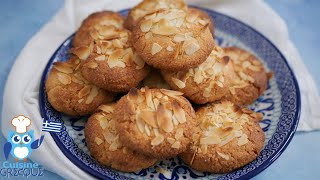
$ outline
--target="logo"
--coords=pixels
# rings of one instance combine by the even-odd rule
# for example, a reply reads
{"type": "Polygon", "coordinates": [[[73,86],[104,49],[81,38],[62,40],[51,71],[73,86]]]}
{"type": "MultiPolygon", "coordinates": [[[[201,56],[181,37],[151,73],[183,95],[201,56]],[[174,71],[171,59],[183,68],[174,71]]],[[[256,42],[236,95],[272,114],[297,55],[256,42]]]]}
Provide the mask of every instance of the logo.
{"type": "MultiPolygon", "coordinates": [[[[37,163],[30,163],[26,162],[28,158],[34,150],[38,149],[42,143],[44,139],[44,134],[39,139],[35,139],[34,130],[29,130],[28,128],[32,122],[28,117],[21,115],[12,119],[11,122],[15,129],[13,132],[11,129],[7,135],[7,141],[4,146],[3,150],[6,161],[2,163],[2,168],[0,171],[1,176],[25,176],[27,177],[31,175],[34,176],[42,176],[43,168],[37,163]],[[9,155],[13,157],[16,163],[13,163],[8,161],[9,155]],[[33,172],[37,170],[38,174],[33,172]]],[[[61,123],[50,122],[48,121],[43,121],[42,128],[41,132],[60,132],[61,127],[62,127],[61,123]]]]}

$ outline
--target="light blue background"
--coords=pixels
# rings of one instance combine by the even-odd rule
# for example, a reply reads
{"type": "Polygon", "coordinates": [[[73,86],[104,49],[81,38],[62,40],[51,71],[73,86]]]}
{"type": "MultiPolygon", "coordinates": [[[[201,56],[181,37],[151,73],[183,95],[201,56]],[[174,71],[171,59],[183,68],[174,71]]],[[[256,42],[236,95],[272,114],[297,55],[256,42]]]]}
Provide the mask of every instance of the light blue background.
{"type": "MultiPolygon", "coordinates": [[[[45,23],[49,21],[52,17],[63,4],[63,0],[32,0],[2,0],[0,3],[0,109],[2,109],[3,92],[6,79],[15,59],[27,42],[45,23]]],[[[291,38],[299,50],[304,61],[314,78],[319,89],[320,86],[320,78],[319,74],[320,62],[319,58],[320,46],[320,1],[316,0],[266,0],[285,20],[287,22],[291,38]]],[[[320,131],[305,133],[297,133],[283,154],[268,168],[253,179],[320,179],[320,131]]],[[[59,176],[46,170],[43,178],[50,179],[62,179],[59,176]]],[[[0,139],[0,148],[2,149],[4,142],[4,138],[1,134],[0,139]]],[[[0,159],[1,165],[4,160],[1,149],[0,159]]]]}

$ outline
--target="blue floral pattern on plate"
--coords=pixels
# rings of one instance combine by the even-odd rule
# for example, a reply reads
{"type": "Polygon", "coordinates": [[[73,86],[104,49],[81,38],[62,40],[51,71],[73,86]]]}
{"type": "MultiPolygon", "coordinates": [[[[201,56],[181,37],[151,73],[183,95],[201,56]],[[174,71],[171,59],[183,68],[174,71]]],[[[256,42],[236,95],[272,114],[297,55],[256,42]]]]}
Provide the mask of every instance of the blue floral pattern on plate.
{"type": "MultiPolygon", "coordinates": [[[[70,48],[73,35],[68,38],[57,50],[51,58],[48,63],[42,77],[40,87],[40,107],[41,113],[44,119],[63,123],[63,127],[61,133],[51,133],[51,135],[60,149],[72,162],[85,171],[101,179],[193,179],[197,178],[204,179],[247,179],[253,177],[267,167],[278,158],[287,146],[292,138],[298,124],[300,112],[300,94],[298,85],[294,75],[283,55],[279,51],[269,40],[255,30],[235,19],[211,10],[200,8],[209,14],[214,20],[216,28],[215,36],[217,43],[224,47],[229,46],[236,46],[248,50],[264,61],[266,68],[274,72],[274,76],[269,83],[268,88],[265,92],[256,102],[248,107],[252,110],[263,113],[264,117],[260,124],[266,135],[265,145],[257,159],[245,166],[233,172],[225,174],[214,174],[196,171],[187,166],[178,158],[165,159],[161,161],[153,167],[133,173],[123,173],[101,165],[92,158],[86,146],[84,134],[83,130],[87,117],[72,117],[66,116],[54,110],[48,102],[45,87],[45,82],[54,62],[59,61],[64,61],[68,59],[68,51],[70,48]]],[[[124,10],[119,13],[126,15],[129,10],[124,10]]]]}

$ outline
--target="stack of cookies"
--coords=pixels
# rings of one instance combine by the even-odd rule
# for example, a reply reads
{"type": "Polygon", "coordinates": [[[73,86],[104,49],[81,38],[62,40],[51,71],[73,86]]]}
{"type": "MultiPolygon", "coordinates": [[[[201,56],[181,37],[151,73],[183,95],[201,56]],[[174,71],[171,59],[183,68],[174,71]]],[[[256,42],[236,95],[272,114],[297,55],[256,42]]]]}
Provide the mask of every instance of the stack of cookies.
{"type": "Polygon", "coordinates": [[[247,164],[255,159],[263,147],[265,136],[258,123],[264,117],[244,107],[255,101],[266,89],[271,73],[267,72],[260,60],[248,52],[235,47],[221,48],[214,42],[214,21],[204,12],[198,9],[188,7],[183,0],[145,0],[132,9],[126,18],[115,12],[105,11],[92,14],[85,19],[74,37],[69,61],[55,63],[46,82],[46,89],[49,102],[57,111],[74,116],[91,115],[85,126],[85,137],[91,155],[102,164],[124,172],[133,172],[152,166],[162,159],[178,156],[191,167],[197,170],[218,173],[230,172],[247,164]]]}

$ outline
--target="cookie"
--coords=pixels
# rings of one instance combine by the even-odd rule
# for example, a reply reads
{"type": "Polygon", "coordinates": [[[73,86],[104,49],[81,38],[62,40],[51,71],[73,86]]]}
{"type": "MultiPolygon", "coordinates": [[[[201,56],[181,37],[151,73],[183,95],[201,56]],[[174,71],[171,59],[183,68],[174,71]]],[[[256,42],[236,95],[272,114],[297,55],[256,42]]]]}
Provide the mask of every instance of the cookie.
{"type": "Polygon", "coordinates": [[[141,87],[145,87],[146,86],[150,88],[167,89],[171,89],[169,85],[167,83],[163,78],[160,71],[156,69],[152,69],[151,71],[143,81],[142,80],[141,87]]]}
{"type": "Polygon", "coordinates": [[[105,166],[109,166],[114,169],[125,172],[133,172],[138,171],[142,169],[147,168],[153,165],[157,162],[157,159],[143,155],[128,148],[119,140],[119,136],[122,136],[115,130],[115,121],[112,116],[114,108],[114,104],[109,104],[107,105],[101,105],[95,114],[92,115],[88,120],[85,126],[85,137],[87,145],[91,155],[100,163],[105,166]]]}
{"type": "Polygon", "coordinates": [[[163,89],[156,89],[142,88],[140,90],[132,88],[126,96],[123,97],[117,102],[114,113],[114,117],[117,122],[116,127],[120,135],[120,140],[130,148],[144,154],[157,158],[166,158],[173,157],[180,153],[185,151],[190,143],[192,133],[195,126],[195,113],[190,103],[184,98],[180,92],[163,89]]]}
{"type": "Polygon", "coordinates": [[[91,114],[98,106],[104,103],[112,102],[114,100],[115,94],[111,93],[99,88],[85,80],[82,76],[79,70],[80,63],[79,59],[75,57],[71,57],[71,59],[65,62],[55,62],[46,82],[46,89],[48,100],[54,109],[58,111],[66,114],[75,116],[91,114]]]}
{"type": "Polygon", "coordinates": [[[162,9],[167,9],[171,8],[182,9],[186,10],[187,8],[187,6],[184,0],[143,0],[143,1],[131,9],[128,14],[127,18],[125,21],[124,25],[127,29],[132,30],[135,25],[137,24],[140,19],[146,15],[159,10],[162,9]]]}
{"type": "Polygon", "coordinates": [[[148,74],[150,69],[140,57],[133,49],[130,40],[131,34],[128,30],[124,29],[118,29],[114,26],[101,26],[92,32],[96,32],[97,37],[92,48],[88,47],[89,55],[86,59],[82,64],[80,69],[84,77],[90,82],[103,89],[114,92],[128,92],[132,87],[136,87],[148,74]]]}
{"type": "Polygon", "coordinates": [[[199,109],[196,113],[198,122],[199,122],[198,132],[193,135],[193,143],[187,151],[179,155],[182,160],[191,167],[196,170],[204,172],[221,173],[226,173],[232,171],[245,165],[256,159],[263,147],[265,138],[265,135],[258,123],[262,118],[262,114],[253,112],[253,111],[246,109],[241,109],[232,103],[227,101],[225,101],[215,104],[209,104],[199,109]]]}
{"type": "MultiPolygon", "coordinates": [[[[96,32],[94,35],[95,30],[102,26],[114,26],[119,29],[123,28],[124,19],[120,14],[110,11],[100,11],[102,12],[97,12],[90,15],[84,20],[76,33],[72,43],[74,47],[89,46],[94,40],[97,37],[96,32]]],[[[98,31],[100,32],[104,33],[102,31],[98,31]]]]}
{"type": "Polygon", "coordinates": [[[162,74],[167,83],[171,86],[172,89],[183,92],[185,97],[197,104],[203,104],[214,101],[219,100],[226,95],[232,82],[233,77],[235,76],[232,64],[231,64],[228,56],[224,56],[223,49],[217,46],[215,46],[207,60],[195,68],[191,68],[186,71],[162,71],[162,74]]]}
{"type": "Polygon", "coordinates": [[[225,52],[231,59],[234,65],[234,68],[236,75],[234,79],[233,85],[230,87],[225,99],[231,101],[236,104],[241,105],[248,105],[255,101],[259,96],[263,94],[267,87],[269,79],[272,77],[272,73],[266,71],[261,61],[257,57],[250,53],[242,49],[234,47],[227,47],[229,48],[224,48],[225,52]]]}
{"type": "Polygon", "coordinates": [[[195,13],[189,13],[185,11],[177,9],[163,9],[145,16],[138,23],[133,29],[133,41],[135,42],[133,45],[136,51],[146,62],[148,64],[158,69],[164,70],[177,71],[186,70],[197,66],[206,60],[215,45],[214,42],[213,37],[210,31],[208,22],[202,19],[195,13]]]}
{"type": "Polygon", "coordinates": [[[198,14],[198,16],[209,24],[209,28],[214,38],[214,22],[212,18],[204,11],[197,8],[189,7],[188,9],[189,13],[194,14],[198,14]]]}

